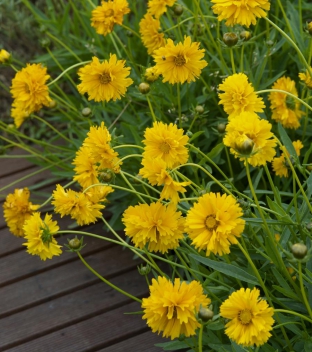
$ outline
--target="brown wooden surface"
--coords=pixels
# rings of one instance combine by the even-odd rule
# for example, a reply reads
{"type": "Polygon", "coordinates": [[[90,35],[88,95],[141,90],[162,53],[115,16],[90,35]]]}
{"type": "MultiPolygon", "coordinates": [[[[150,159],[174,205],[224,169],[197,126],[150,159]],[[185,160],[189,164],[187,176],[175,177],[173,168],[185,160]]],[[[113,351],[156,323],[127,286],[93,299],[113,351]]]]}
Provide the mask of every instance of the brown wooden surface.
{"type": "MultiPolygon", "coordinates": [[[[6,190],[0,191],[0,239],[0,351],[41,352],[69,352],[87,351],[120,352],[163,351],[153,344],[166,341],[150,331],[141,315],[128,315],[124,313],[141,311],[141,307],[138,303],[112,289],[90,272],[83,264],[75,253],[66,252],[64,246],[62,255],[51,260],[41,261],[39,257],[27,254],[23,245],[24,239],[18,238],[9,233],[4,221],[2,207],[5,196],[16,188],[35,186],[41,192],[49,194],[55,187],[55,181],[45,182],[49,177],[48,171],[37,173],[29,178],[24,177],[40,169],[31,165],[26,159],[2,159],[0,171],[0,188],[23,177],[23,181],[16,183],[6,190]]],[[[147,297],[148,290],[145,279],[138,274],[137,267],[140,261],[134,260],[131,252],[111,243],[93,238],[85,237],[86,246],[81,253],[87,262],[98,272],[117,286],[138,297],[147,297]]],[[[101,223],[84,227],[85,231],[108,237],[113,235],[105,233],[101,223]]],[[[74,223],[70,218],[58,219],[62,231],[74,223]]],[[[70,235],[63,235],[58,238],[59,244],[64,245],[70,235]]]]}

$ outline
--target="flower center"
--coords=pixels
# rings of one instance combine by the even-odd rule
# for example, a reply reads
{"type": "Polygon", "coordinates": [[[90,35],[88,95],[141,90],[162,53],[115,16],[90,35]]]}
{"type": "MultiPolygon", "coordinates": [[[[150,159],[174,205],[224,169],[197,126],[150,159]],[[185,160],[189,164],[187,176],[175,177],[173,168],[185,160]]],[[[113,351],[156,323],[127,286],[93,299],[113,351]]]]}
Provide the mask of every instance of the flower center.
{"type": "Polygon", "coordinates": [[[218,221],[215,219],[215,215],[210,215],[206,218],[205,223],[205,225],[207,229],[211,231],[216,229],[218,225],[218,221]]]}
{"type": "Polygon", "coordinates": [[[180,54],[179,54],[174,58],[174,62],[176,66],[181,66],[185,65],[186,61],[184,57],[185,56],[183,56],[180,54]]]}
{"type": "Polygon", "coordinates": [[[108,9],[108,10],[104,12],[104,17],[110,17],[114,16],[114,10],[112,9],[108,9]]]}
{"type": "Polygon", "coordinates": [[[247,325],[251,322],[252,318],[252,314],[250,310],[246,309],[241,311],[240,311],[238,315],[238,318],[240,322],[244,325],[247,325]]]}
{"type": "Polygon", "coordinates": [[[164,154],[168,154],[171,148],[170,145],[166,142],[164,142],[160,144],[159,148],[164,154]]]}
{"type": "Polygon", "coordinates": [[[99,79],[101,84],[107,84],[111,82],[111,78],[109,74],[110,73],[104,73],[100,75],[99,79]]]}

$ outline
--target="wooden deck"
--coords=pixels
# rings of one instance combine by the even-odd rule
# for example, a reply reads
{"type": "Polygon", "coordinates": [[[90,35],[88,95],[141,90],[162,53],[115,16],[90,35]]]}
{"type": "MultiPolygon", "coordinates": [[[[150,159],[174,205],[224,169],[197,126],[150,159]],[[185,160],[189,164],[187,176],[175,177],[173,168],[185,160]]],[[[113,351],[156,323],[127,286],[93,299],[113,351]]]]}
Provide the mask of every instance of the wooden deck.
{"type": "MultiPolygon", "coordinates": [[[[64,252],[61,256],[42,262],[39,257],[27,254],[23,245],[24,240],[11,235],[5,225],[2,208],[0,214],[0,325],[0,351],[21,352],[70,352],[87,351],[116,352],[155,352],[163,350],[153,344],[166,341],[150,331],[140,315],[126,315],[123,313],[141,311],[140,305],[105,285],[83,265],[75,253],[64,252]]],[[[86,246],[81,252],[87,262],[102,275],[116,285],[139,297],[147,296],[148,290],[144,277],[140,276],[137,271],[138,262],[133,260],[131,253],[116,245],[95,239],[85,238],[86,246]]],[[[1,159],[0,180],[0,188],[39,169],[31,165],[26,159],[1,159]]],[[[54,183],[41,187],[40,183],[48,178],[48,172],[42,172],[16,184],[1,194],[1,208],[3,203],[4,196],[16,188],[37,186],[37,191],[49,192],[56,187],[54,183]]],[[[84,230],[99,234],[104,234],[103,226],[99,223],[85,228],[84,230]]],[[[63,218],[58,224],[64,231],[72,220],[63,218]]],[[[58,239],[59,244],[67,243],[66,235],[58,239]]]]}

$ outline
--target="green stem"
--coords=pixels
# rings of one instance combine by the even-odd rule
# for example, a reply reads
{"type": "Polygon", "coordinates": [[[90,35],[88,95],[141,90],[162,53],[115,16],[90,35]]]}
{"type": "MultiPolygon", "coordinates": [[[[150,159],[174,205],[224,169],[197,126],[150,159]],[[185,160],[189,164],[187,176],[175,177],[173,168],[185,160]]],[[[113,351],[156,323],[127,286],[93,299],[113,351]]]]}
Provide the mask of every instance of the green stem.
{"type": "Polygon", "coordinates": [[[305,290],[303,283],[302,272],[302,264],[300,260],[298,262],[299,277],[300,287],[303,299],[308,312],[311,318],[312,318],[312,312],[311,307],[308,301],[305,290]]]}
{"type": "Polygon", "coordinates": [[[233,48],[230,48],[230,54],[232,69],[234,75],[236,73],[235,64],[233,52],[233,48]]]}
{"type": "Polygon", "coordinates": [[[180,91],[180,83],[177,83],[177,92],[178,108],[178,113],[179,123],[179,127],[182,128],[181,110],[181,106],[180,91]]]}
{"type": "Polygon", "coordinates": [[[69,47],[56,37],[51,34],[52,33],[46,32],[47,35],[51,38],[57,42],[62,46],[75,57],[77,61],[82,62],[82,61],[69,47]]]}
{"type": "Polygon", "coordinates": [[[63,71],[59,76],[54,79],[54,80],[47,84],[47,86],[49,86],[55,83],[64,75],[69,71],[74,68],[80,66],[87,64],[91,62],[91,60],[87,60],[89,61],[80,62],[71,66],[63,71]]]}
{"type": "Polygon", "coordinates": [[[202,343],[203,337],[203,326],[204,328],[203,322],[200,327],[198,338],[198,351],[201,352],[203,351],[203,347],[202,343]]]}
{"type": "Polygon", "coordinates": [[[72,141],[69,139],[64,135],[57,129],[48,122],[45,120],[36,115],[33,115],[33,117],[45,124],[55,132],[62,138],[71,144],[72,144],[72,141]]]}
{"type": "Polygon", "coordinates": [[[149,109],[150,109],[153,120],[155,123],[157,120],[157,119],[154,112],[152,105],[148,96],[149,95],[146,95],[147,103],[148,101],[149,109]]]}
{"type": "Polygon", "coordinates": [[[295,315],[303,319],[308,321],[308,322],[312,323],[312,320],[307,317],[306,316],[301,314],[294,311],[292,311],[281,309],[274,309],[275,314],[276,313],[280,313],[278,312],[282,313],[295,315]]]}

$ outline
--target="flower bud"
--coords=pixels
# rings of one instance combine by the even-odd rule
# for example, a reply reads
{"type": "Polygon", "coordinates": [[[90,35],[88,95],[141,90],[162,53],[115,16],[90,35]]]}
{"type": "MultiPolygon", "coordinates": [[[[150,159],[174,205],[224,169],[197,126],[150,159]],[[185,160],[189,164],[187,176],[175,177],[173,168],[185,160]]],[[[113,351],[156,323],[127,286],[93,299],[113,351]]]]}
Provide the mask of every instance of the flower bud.
{"type": "Polygon", "coordinates": [[[252,153],[254,145],[254,143],[251,139],[247,138],[240,144],[236,144],[236,146],[235,148],[237,152],[243,156],[248,156],[252,153]]]}
{"type": "Polygon", "coordinates": [[[195,112],[200,115],[204,113],[204,107],[201,105],[197,105],[195,108],[195,112]]]}
{"type": "Polygon", "coordinates": [[[220,134],[224,133],[226,128],[226,124],[224,123],[220,123],[217,125],[217,129],[220,134]]]}
{"type": "Polygon", "coordinates": [[[49,103],[49,106],[47,106],[51,109],[55,108],[57,106],[57,102],[55,100],[51,100],[49,103]]]}
{"type": "Polygon", "coordinates": [[[296,243],[291,246],[291,251],[293,255],[296,259],[302,259],[306,256],[307,252],[307,246],[302,243],[296,243]]]}
{"type": "Polygon", "coordinates": [[[91,109],[88,107],[84,108],[83,108],[81,112],[84,117],[87,117],[91,115],[92,113],[91,109]]]}
{"type": "Polygon", "coordinates": [[[247,31],[242,31],[240,34],[240,38],[245,41],[248,41],[251,37],[251,35],[252,37],[251,32],[247,31]]]}
{"type": "Polygon", "coordinates": [[[310,232],[312,232],[312,222],[306,224],[306,229],[310,232]]]}
{"type": "Polygon", "coordinates": [[[154,66],[146,69],[144,76],[144,78],[147,82],[151,83],[156,81],[159,77],[159,75],[156,70],[155,66],[154,66]]]}
{"type": "Polygon", "coordinates": [[[104,169],[102,170],[101,170],[98,177],[100,181],[101,182],[108,183],[112,181],[115,177],[115,176],[114,172],[110,169],[104,169]]]}
{"type": "Polygon", "coordinates": [[[1,49],[0,52],[0,63],[5,63],[9,61],[11,57],[11,54],[5,50],[3,49],[1,49]]]}
{"type": "Polygon", "coordinates": [[[178,4],[174,6],[173,11],[176,16],[180,16],[182,15],[184,10],[182,6],[178,4]]]}
{"type": "Polygon", "coordinates": [[[127,30],[126,33],[127,37],[132,38],[133,36],[133,32],[129,30],[127,30]]]}
{"type": "Polygon", "coordinates": [[[310,21],[307,21],[307,29],[310,35],[312,36],[312,20],[308,20],[310,21]]]}
{"type": "Polygon", "coordinates": [[[214,315],[213,311],[208,308],[205,308],[201,307],[198,313],[198,317],[204,322],[206,322],[212,319],[214,315]]]}
{"type": "Polygon", "coordinates": [[[47,36],[46,38],[42,38],[40,41],[40,43],[43,48],[48,48],[50,46],[51,42],[51,41],[47,36]]]}
{"type": "Polygon", "coordinates": [[[80,240],[76,237],[74,238],[69,240],[68,244],[71,249],[75,249],[75,250],[80,248],[81,244],[80,240]]]}
{"type": "Polygon", "coordinates": [[[141,264],[142,265],[137,267],[138,269],[139,274],[143,276],[148,275],[150,273],[151,269],[150,265],[146,264],[147,265],[141,264]]]}
{"type": "Polygon", "coordinates": [[[142,82],[141,84],[140,82],[138,89],[139,87],[139,91],[143,94],[145,94],[149,93],[150,89],[150,85],[148,83],[142,82]]]}
{"type": "Polygon", "coordinates": [[[232,32],[228,32],[223,35],[223,41],[228,47],[232,47],[237,44],[238,40],[238,36],[234,33],[232,32]]]}

